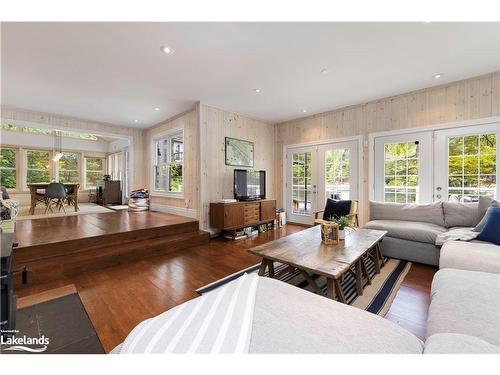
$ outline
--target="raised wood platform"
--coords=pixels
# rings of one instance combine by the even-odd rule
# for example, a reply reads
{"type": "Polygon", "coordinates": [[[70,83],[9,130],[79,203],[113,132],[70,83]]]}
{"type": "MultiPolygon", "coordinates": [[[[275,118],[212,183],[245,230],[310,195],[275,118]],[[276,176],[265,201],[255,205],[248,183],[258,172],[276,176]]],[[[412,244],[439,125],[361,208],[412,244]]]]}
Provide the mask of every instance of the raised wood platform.
{"type": "Polygon", "coordinates": [[[197,220],[179,216],[155,212],[136,212],[121,211],[108,213],[46,218],[21,221],[16,224],[16,239],[20,246],[14,252],[14,268],[28,266],[30,283],[44,282],[64,277],[73,276],[77,273],[127,262],[207,243],[209,242],[209,234],[198,229],[199,225],[197,220]]]}

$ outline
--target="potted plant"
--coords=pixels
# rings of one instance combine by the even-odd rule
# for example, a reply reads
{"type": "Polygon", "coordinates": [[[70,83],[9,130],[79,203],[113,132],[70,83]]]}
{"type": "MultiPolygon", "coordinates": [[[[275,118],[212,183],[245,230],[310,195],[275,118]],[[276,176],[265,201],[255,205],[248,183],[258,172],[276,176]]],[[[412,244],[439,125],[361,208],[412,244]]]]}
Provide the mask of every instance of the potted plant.
{"type": "Polygon", "coordinates": [[[350,226],[349,219],[345,216],[341,216],[337,219],[334,219],[334,220],[337,224],[339,228],[339,238],[340,240],[344,240],[345,238],[345,228],[350,226]]]}

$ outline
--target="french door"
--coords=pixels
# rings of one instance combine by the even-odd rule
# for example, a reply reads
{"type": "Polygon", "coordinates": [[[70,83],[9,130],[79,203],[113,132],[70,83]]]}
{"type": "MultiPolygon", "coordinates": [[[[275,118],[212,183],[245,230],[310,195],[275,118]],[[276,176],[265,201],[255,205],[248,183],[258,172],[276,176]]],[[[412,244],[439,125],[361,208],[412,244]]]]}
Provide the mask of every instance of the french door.
{"type": "Polygon", "coordinates": [[[374,143],[374,197],[375,201],[406,203],[426,203],[439,200],[477,201],[480,196],[500,197],[500,188],[497,182],[499,178],[499,169],[496,162],[500,159],[500,124],[494,123],[433,131],[376,137],[374,143]]]}
{"type": "Polygon", "coordinates": [[[436,131],[435,142],[435,159],[436,163],[435,172],[435,200],[447,200],[451,199],[463,201],[477,201],[480,196],[500,197],[500,188],[497,182],[499,178],[499,169],[497,163],[500,157],[500,123],[491,124],[436,131]]]}
{"type": "Polygon", "coordinates": [[[359,172],[358,141],[351,141],[296,148],[288,148],[286,157],[287,163],[286,198],[288,221],[306,224],[312,224],[314,220],[314,212],[323,209],[327,198],[358,200],[359,196],[359,184],[358,180],[359,172]]]}

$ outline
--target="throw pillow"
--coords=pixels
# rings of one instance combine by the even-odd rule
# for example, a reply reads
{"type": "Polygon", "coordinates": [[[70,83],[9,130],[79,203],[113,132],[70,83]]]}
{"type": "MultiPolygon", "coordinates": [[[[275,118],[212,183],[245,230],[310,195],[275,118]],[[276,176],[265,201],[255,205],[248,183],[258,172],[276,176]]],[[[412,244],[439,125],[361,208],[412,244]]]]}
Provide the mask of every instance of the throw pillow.
{"type": "Polygon", "coordinates": [[[500,203],[492,198],[491,197],[481,196],[479,198],[477,215],[475,219],[475,225],[477,225],[484,217],[489,207],[493,206],[494,207],[500,207],[500,203]]]}
{"type": "Polygon", "coordinates": [[[338,219],[339,217],[348,215],[350,213],[351,205],[351,200],[339,200],[327,199],[327,201],[324,212],[323,216],[323,220],[330,220],[333,216],[333,218],[338,219]]]}
{"type": "Polygon", "coordinates": [[[497,245],[500,245],[500,208],[490,208],[490,213],[486,222],[486,223],[481,231],[476,239],[483,241],[491,242],[497,245]]]}
{"type": "Polygon", "coordinates": [[[479,201],[479,205],[478,209],[480,214],[482,213],[482,217],[481,218],[474,229],[474,231],[478,232],[482,231],[481,230],[484,226],[489,216],[491,207],[492,208],[499,208],[500,206],[500,202],[497,201],[490,198],[486,198],[481,201],[482,196],[479,201]],[[491,204],[483,212],[483,210],[485,202],[489,202],[491,204]]]}

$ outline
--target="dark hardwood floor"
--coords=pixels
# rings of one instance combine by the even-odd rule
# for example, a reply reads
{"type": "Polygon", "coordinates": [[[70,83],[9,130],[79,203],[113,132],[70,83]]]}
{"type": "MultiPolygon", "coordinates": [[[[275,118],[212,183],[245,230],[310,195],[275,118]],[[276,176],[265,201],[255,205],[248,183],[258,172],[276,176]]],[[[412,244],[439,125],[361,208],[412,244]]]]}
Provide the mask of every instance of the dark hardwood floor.
{"type": "MultiPolygon", "coordinates": [[[[20,285],[20,280],[16,280],[16,293],[22,297],[71,284],[75,285],[105,350],[109,352],[124,339],[134,326],[143,320],[159,314],[179,304],[198,296],[195,289],[257,263],[261,260],[245,251],[255,246],[304,229],[302,226],[289,224],[273,232],[264,233],[255,238],[237,241],[229,241],[219,238],[211,240],[208,244],[114,266],[99,270],[84,272],[74,277],[69,277],[41,284],[20,285]]],[[[422,338],[424,337],[431,281],[436,269],[432,267],[414,264],[405,279],[386,317],[422,338]]]]}

